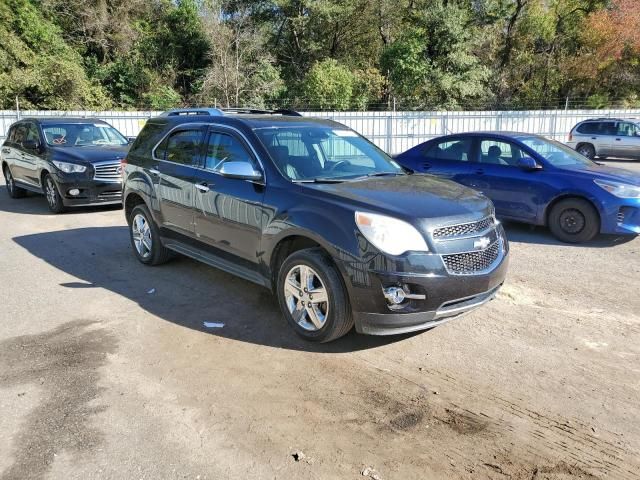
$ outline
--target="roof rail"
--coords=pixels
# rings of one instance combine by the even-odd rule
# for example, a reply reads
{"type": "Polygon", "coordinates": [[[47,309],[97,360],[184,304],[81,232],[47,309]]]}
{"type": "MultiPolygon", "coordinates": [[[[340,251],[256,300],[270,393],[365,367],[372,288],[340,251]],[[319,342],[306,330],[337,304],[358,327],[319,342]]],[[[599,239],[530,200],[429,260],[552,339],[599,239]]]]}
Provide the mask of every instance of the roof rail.
{"type": "Polygon", "coordinates": [[[160,116],[175,116],[196,115],[200,115],[221,116],[225,114],[220,109],[216,108],[184,108],[182,109],[174,109],[163,112],[160,116]]]}
{"type": "Polygon", "coordinates": [[[265,110],[261,109],[247,108],[242,108],[237,107],[233,108],[224,108],[220,109],[225,113],[246,114],[263,114],[272,115],[295,116],[302,116],[300,113],[293,110],[287,109],[265,110]]]}
{"type": "Polygon", "coordinates": [[[160,116],[175,116],[198,115],[221,116],[228,114],[259,114],[272,115],[295,116],[302,116],[301,114],[295,111],[286,109],[268,110],[249,108],[216,108],[204,107],[202,108],[190,108],[174,109],[163,112],[160,116]]]}

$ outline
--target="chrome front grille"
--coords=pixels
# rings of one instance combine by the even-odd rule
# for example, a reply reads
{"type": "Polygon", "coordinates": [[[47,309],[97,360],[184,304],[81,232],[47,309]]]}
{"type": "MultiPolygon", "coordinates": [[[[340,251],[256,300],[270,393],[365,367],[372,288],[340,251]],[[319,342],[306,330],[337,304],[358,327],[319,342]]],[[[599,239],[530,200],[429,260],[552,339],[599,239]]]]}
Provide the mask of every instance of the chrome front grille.
{"type": "Polygon", "coordinates": [[[120,161],[115,161],[113,162],[94,164],[94,171],[95,169],[94,178],[95,180],[113,182],[122,182],[122,167],[120,161]]]}
{"type": "Polygon", "coordinates": [[[501,241],[497,240],[485,249],[481,251],[442,255],[443,262],[449,273],[457,275],[465,275],[481,273],[491,268],[498,258],[500,254],[500,247],[501,241]]]}
{"type": "Polygon", "coordinates": [[[433,239],[440,239],[456,237],[481,232],[491,227],[494,223],[493,217],[487,217],[479,221],[470,223],[460,224],[437,228],[433,232],[433,239]]]}

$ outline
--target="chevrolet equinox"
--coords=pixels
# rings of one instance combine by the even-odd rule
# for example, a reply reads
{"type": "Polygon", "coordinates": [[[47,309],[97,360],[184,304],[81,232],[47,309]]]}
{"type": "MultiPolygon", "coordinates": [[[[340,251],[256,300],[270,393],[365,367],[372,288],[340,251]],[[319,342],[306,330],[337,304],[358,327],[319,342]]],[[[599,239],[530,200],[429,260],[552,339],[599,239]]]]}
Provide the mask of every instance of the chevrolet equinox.
{"type": "Polygon", "coordinates": [[[502,226],[496,221],[492,202],[478,192],[446,180],[405,170],[380,149],[352,130],[334,121],[306,118],[290,111],[270,112],[208,109],[201,111],[171,111],[148,121],[124,160],[124,203],[133,252],[140,262],[151,266],[166,262],[175,251],[268,288],[277,295],[282,312],[293,329],[305,339],[325,343],[345,335],[354,326],[359,333],[382,335],[425,330],[490,301],[503,283],[507,268],[508,246],[502,226]]]}

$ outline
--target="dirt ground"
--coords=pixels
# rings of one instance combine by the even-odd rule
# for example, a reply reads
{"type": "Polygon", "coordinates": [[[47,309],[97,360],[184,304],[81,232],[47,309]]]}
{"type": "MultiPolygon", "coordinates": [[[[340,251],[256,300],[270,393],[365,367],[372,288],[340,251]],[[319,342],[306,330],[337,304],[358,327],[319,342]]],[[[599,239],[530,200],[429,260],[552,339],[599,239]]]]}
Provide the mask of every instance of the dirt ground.
{"type": "Polygon", "coordinates": [[[121,209],[85,209],[58,216],[50,215],[41,196],[12,201],[0,186],[0,479],[7,479],[401,479],[640,479],[640,239],[600,238],[584,247],[559,244],[546,230],[507,224],[512,251],[509,279],[496,300],[469,315],[420,334],[378,338],[352,334],[330,345],[313,345],[297,339],[279,314],[277,303],[266,290],[183,257],[156,269],[141,266],[132,255],[121,209]],[[223,328],[204,328],[203,322],[224,322],[223,328]]]}

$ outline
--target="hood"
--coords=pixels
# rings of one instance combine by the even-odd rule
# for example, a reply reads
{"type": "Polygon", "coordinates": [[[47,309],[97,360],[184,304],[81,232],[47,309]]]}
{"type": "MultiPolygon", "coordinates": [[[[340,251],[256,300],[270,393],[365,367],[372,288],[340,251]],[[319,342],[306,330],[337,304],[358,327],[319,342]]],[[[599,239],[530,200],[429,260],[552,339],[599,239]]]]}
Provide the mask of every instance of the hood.
{"type": "Polygon", "coordinates": [[[374,177],[368,179],[331,184],[302,184],[307,188],[352,202],[356,208],[403,218],[429,218],[452,217],[479,218],[487,215],[494,209],[489,199],[478,192],[448,180],[428,175],[413,174],[393,177],[374,177]]]}
{"type": "Polygon", "coordinates": [[[606,180],[625,183],[640,186],[640,174],[629,170],[601,165],[595,164],[591,165],[585,165],[573,167],[568,166],[564,167],[557,167],[574,175],[578,173],[591,178],[594,179],[606,180]]]}
{"type": "Polygon", "coordinates": [[[114,160],[120,160],[125,157],[130,145],[124,145],[122,146],[84,146],[62,147],[50,147],[54,159],[62,161],[82,162],[93,163],[114,160]]]}

